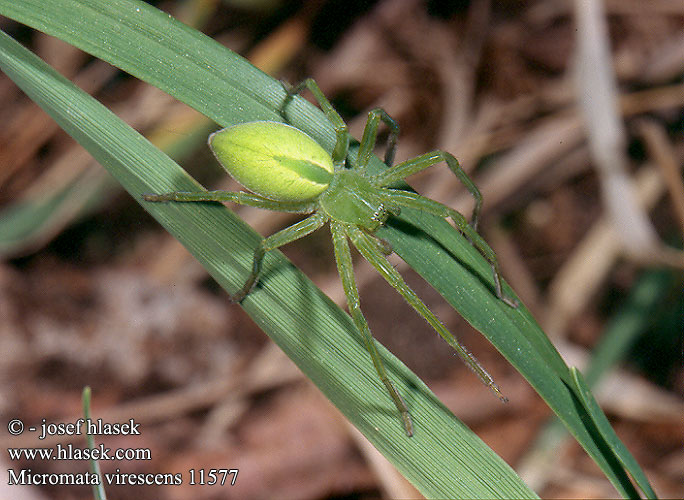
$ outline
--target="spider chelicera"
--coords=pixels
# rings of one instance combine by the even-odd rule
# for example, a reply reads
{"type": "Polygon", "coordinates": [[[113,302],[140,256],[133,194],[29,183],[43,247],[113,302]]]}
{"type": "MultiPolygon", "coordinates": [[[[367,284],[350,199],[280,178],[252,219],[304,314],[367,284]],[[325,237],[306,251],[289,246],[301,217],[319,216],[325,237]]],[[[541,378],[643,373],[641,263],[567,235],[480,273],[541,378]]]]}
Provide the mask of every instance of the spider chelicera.
{"type": "Polygon", "coordinates": [[[331,155],[312,138],[299,130],[283,123],[263,121],[239,124],[213,133],[207,142],[217,159],[230,175],[251,192],[203,191],[143,195],[145,200],[151,202],[229,202],[277,211],[312,214],[306,218],[262,240],[255,251],[252,271],[244,285],[230,300],[241,302],[258,282],[265,253],[301,238],[330,223],[336,261],[352,318],[362,336],[376,370],[401,416],[407,435],[412,436],[413,428],[408,408],[388,376],[361,308],[348,240],[457,353],[476,375],[502,399],[507,401],[492,378],[469,351],[457,341],[444,325],[405,282],[385,257],[392,252],[390,243],[374,235],[380,226],[405,207],[450,219],[492,267],[496,296],[510,306],[517,307],[517,301],[504,295],[496,256],[476,230],[482,201],[480,192],[453,155],[443,151],[433,151],[392,166],[399,126],[383,109],[377,108],[370,111],[355,163],[349,169],[347,165],[350,136],[346,125],[312,78],[288,91],[288,101],[307,87],[335,129],[336,142],[331,155]],[[408,191],[388,187],[394,183],[441,162],[445,163],[476,199],[470,225],[459,212],[433,200],[408,191]],[[387,125],[390,131],[385,158],[386,170],[374,175],[366,170],[376,142],[380,121],[387,125]]]}

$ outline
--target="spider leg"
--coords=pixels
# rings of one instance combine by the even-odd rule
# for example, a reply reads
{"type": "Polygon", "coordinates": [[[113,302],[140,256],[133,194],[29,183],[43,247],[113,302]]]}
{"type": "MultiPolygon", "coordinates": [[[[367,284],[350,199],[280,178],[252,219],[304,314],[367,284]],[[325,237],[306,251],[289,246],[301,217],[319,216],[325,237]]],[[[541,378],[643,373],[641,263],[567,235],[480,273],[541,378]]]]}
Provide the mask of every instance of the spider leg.
{"type": "Polygon", "coordinates": [[[315,231],[324,225],[328,217],[321,213],[315,213],[295,224],[281,230],[266,238],[261,240],[254,253],[252,272],[243,286],[237,293],[229,296],[230,300],[233,302],[239,303],[247,296],[257,283],[262,267],[263,260],[265,253],[269,251],[299,239],[315,231]]]}
{"type": "Polygon", "coordinates": [[[360,308],[360,298],[354,276],[351,254],[347,239],[347,229],[348,225],[331,220],[331,230],[336,261],[348,304],[350,313],[355,324],[362,335],[366,347],[370,355],[376,371],[387,390],[402,418],[405,430],[409,438],[413,433],[413,424],[407,406],[395,387],[389,379],[367,322],[360,308]]]}
{"type": "Polygon", "coordinates": [[[360,144],[358,155],[358,169],[365,169],[371,157],[377,138],[379,124],[381,120],[388,126],[390,130],[384,162],[390,168],[393,162],[395,153],[397,140],[399,133],[399,127],[395,120],[391,118],[387,112],[381,108],[375,108],[370,111],[368,117],[360,144]]]}
{"type": "Polygon", "coordinates": [[[482,202],[482,197],[480,192],[474,183],[461,167],[457,159],[449,153],[442,151],[433,151],[398,164],[383,172],[371,178],[372,185],[379,187],[385,187],[397,181],[402,180],[411,175],[417,173],[443,161],[446,163],[449,168],[465,186],[475,199],[475,203],[471,219],[471,225],[476,231],[478,225],[482,202]]]}
{"type": "Polygon", "coordinates": [[[331,156],[336,170],[343,168],[348,152],[350,138],[347,125],[331,104],[314,79],[308,78],[290,89],[287,84],[283,84],[288,94],[288,102],[293,96],[299,94],[305,87],[310,91],[318,103],[321,109],[333,126],[336,134],[336,142],[331,156]]]}
{"type": "Polygon", "coordinates": [[[373,232],[369,230],[361,228],[361,229],[376,242],[378,248],[384,255],[388,256],[393,253],[393,249],[391,243],[387,240],[378,236],[373,232]]]}
{"type": "Polygon", "coordinates": [[[315,208],[315,203],[274,201],[260,196],[242,191],[234,192],[218,190],[216,191],[182,192],[172,192],[161,194],[145,194],[141,197],[146,201],[153,202],[232,202],[241,205],[246,205],[258,208],[291,213],[305,213],[312,212],[315,208]]]}
{"type": "Polygon", "coordinates": [[[447,218],[451,218],[462,233],[488,262],[491,266],[494,279],[496,294],[498,298],[508,305],[514,308],[518,306],[518,302],[514,299],[504,295],[501,283],[501,274],[496,256],[494,252],[474,228],[469,225],[463,215],[457,211],[438,202],[411,192],[401,190],[385,189],[384,192],[396,203],[402,206],[419,210],[441,217],[447,218]]]}
{"type": "Polygon", "coordinates": [[[357,227],[349,227],[348,232],[351,241],[365,259],[369,261],[383,277],[433,328],[457,353],[462,360],[466,363],[485,385],[489,387],[505,403],[508,399],[502,394],[499,388],[492,378],[473,355],[462,345],[407,284],[396,270],[377,248],[372,239],[357,227]]]}

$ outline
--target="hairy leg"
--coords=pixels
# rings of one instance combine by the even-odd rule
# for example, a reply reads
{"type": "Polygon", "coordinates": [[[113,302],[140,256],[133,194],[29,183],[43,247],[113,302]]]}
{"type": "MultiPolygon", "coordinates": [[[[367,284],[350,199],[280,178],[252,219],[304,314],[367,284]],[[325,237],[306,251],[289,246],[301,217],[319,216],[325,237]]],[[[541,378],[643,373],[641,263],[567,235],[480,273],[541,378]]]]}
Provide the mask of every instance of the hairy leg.
{"type": "Polygon", "coordinates": [[[316,213],[289,227],[285,228],[262,240],[255,250],[252,268],[252,272],[243,286],[236,294],[230,296],[231,301],[240,303],[247,296],[257,283],[262,267],[263,260],[265,253],[269,251],[299,239],[313,232],[323,226],[327,220],[326,216],[320,213],[316,213]]]}
{"type": "Polygon", "coordinates": [[[457,227],[478,251],[489,262],[493,274],[496,294],[498,298],[508,305],[515,308],[518,304],[516,300],[505,296],[503,292],[501,275],[497,259],[494,252],[474,228],[469,225],[463,215],[457,211],[440,203],[417,194],[401,190],[386,189],[385,192],[394,202],[402,206],[419,210],[441,217],[452,219],[457,227]]]}
{"type": "Polygon", "coordinates": [[[295,95],[299,94],[305,87],[310,91],[318,103],[321,109],[333,126],[336,133],[336,143],[332,155],[333,163],[336,170],[343,167],[347,156],[350,139],[347,126],[324,94],[314,79],[308,78],[297,85],[291,88],[284,84],[290,99],[295,95]]]}
{"type": "Polygon", "coordinates": [[[361,334],[376,370],[401,416],[406,433],[410,437],[413,433],[412,421],[407,406],[389,378],[376,346],[369,327],[360,307],[360,299],[354,276],[351,254],[347,239],[347,224],[331,221],[331,230],[333,238],[334,250],[338,269],[342,282],[351,315],[354,322],[361,334]]]}
{"type": "Polygon", "coordinates": [[[456,352],[459,356],[472,370],[480,379],[486,385],[503,401],[508,401],[493,379],[481,365],[477,359],[461,344],[457,340],[445,326],[406,283],[401,276],[377,248],[373,241],[362,230],[352,226],[349,230],[349,236],[355,246],[366,260],[370,262],[383,277],[435,330],[456,352]]]}
{"type": "Polygon", "coordinates": [[[272,200],[253,194],[242,191],[236,192],[218,190],[216,191],[182,192],[172,192],[161,194],[145,194],[141,196],[145,201],[152,202],[232,202],[238,204],[276,211],[295,213],[307,213],[312,212],[315,208],[315,203],[299,202],[285,202],[272,200]]]}
{"type": "Polygon", "coordinates": [[[396,145],[399,133],[399,127],[395,120],[391,118],[387,112],[381,108],[375,108],[369,112],[368,118],[360,144],[358,155],[358,169],[365,169],[369,161],[376,143],[380,120],[388,126],[390,130],[384,161],[387,167],[391,167],[394,160],[396,145]]]}
{"type": "Polygon", "coordinates": [[[471,225],[476,231],[478,225],[482,202],[482,197],[477,187],[474,183],[462,168],[455,157],[449,153],[442,151],[433,151],[398,164],[387,170],[371,178],[372,184],[378,187],[386,187],[397,181],[402,180],[411,175],[422,171],[441,162],[445,162],[449,168],[464,185],[475,199],[475,203],[471,219],[471,225]]]}

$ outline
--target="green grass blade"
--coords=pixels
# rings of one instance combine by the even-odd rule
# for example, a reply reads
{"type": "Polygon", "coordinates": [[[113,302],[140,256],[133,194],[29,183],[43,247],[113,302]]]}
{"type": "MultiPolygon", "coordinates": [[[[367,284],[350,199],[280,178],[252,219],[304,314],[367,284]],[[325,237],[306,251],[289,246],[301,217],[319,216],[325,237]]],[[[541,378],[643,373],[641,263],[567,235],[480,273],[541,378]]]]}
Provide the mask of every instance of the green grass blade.
{"type": "MultiPolygon", "coordinates": [[[[446,409],[420,380],[386,350],[380,349],[390,374],[415,415],[416,436],[410,440],[406,437],[395,410],[376,374],[361,340],[348,315],[338,308],[278,252],[272,252],[265,261],[263,286],[244,301],[244,307],[254,319],[382,453],[426,496],[442,498],[534,498],[535,494],[526,487],[510,467],[446,409]]],[[[191,190],[198,187],[180,167],[96,101],[78,89],[3,33],[0,37],[0,68],[77,140],[139,201],[141,193],[173,190],[191,190]]],[[[260,237],[222,205],[196,204],[152,204],[146,207],[154,217],[186,246],[224,288],[234,293],[248,273],[253,249],[260,237]]]]}
{"type": "MultiPolygon", "coordinates": [[[[285,97],[281,85],[220,45],[146,5],[132,0],[67,0],[11,2],[0,0],[0,12],[73,44],[165,90],[223,126],[260,119],[282,120],[278,112],[285,97]]],[[[495,298],[489,267],[469,244],[445,222],[406,211],[406,215],[383,230],[382,236],[388,238],[399,255],[430,282],[468,322],[483,333],[526,378],[625,497],[636,494],[617,456],[621,450],[603,446],[601,438],[587,426],[597,408],[585,405],[568,368],[524,306],[513,311],[495,298]]],[[[350,373],[329,371],[338,381],[311,375],[311,371],[325,370],[323,359],[341,350],[364,366],[370,363],[362,348],[354,356],[333,332],[351,328],[349,318],[316,291],[304,277],[293,271],[277,253],[267,259],[264,286],[245,301],[245,307],[268,334],[287,326],[282,319],[288,317],[299,343],[275,339],[281,346],[325,392],[348,391],[350,373]],[[309,354],[322,359],[308,361],[294,352],[317,344],[320,336],[335,340],[321,351],[312,350],[309,354]],[[301,309],[315,311],[303,323],[301,309]],[[313,322],[316,331],[307,336],[313,322]]],[[[251,253],[258,237],[220,207],[145,207],[190,249],[220,283],[233,293],[247,272],[251,253]],[[197,213],[207,217],[206,226],[188,234],[183,227],[197,213]],[[233,233],[233,240],[219,239],[233,233]],[[199,244],[193,238],[204,238],[199,244]]],[[[112,160],[110,150],[97,157],[123,184],[136,197],[141,193],[196,188],[180,169],[159,155],[137,153],[112,160]]],[[[391,375],[404,395],[416,421],[424,420],[437,433],[456,431],[434,412],[422,384],[408,390],[403,381],[406,374],[402,365],[392,361],[391,375]]],[[[334,132],[319,110],[298,97],[287,107],[287,120],[310,135],[330,151],[334,142],[334,132]]],[[[409,453],[404,469],[399,464],[408,444],[396,440],[373,441],[380,450],[393,456],[403,473],[418,485],[416,475],[405,470],[416,456],[409,453]]],[[[383,396],[378,394],[371,407],[383,407],[383,415],[373,415],[385,422],[380,429],[354,418],[355,424],[370,434],[393,432],[396,423],[385,407],[383,396]]],[[[90,151],[97,150],[103,141],[125,132],[104,130],[80,140],[90,151]]],[[[351,400],[339,396],[337,404],[348,416],[359,410],[349,403],[356,397],[350,393],[351,400]]],[[[62,126],[74,128],[71,116],[62,126]]],[[[382,168],[381,162],[374,160],[372,168],[382,168]]],[[[349,372],[358,370],[355,364],[348,366],[349,372]]]]}
{"type": "Polygon", "coordinates": [[[601,410],[593,396],[589,387],[584,378],[579,370],[573,367],[571,371],[576,388],[576,392],[581,395],[583,404],[586,408],[590,408],[590,413],[594,427],[594,432],[599,434],[604,441],[604,445],[615,451],[615,455],[625,470],[635,472],[634,476],[635,480],[640,487],[646,494],[647,498],[656,498],[656,494],[632,455],[620,440],[606,417],[601,410]]]}
{"type": "MultiPolygon", "coordinates": [[[[91,458],[89,461],[90,465],[90,469],[93,474],[96,474],[99,479],[98,483],[92,485],[94,500],[106,500],[106,493],[104,489],[104,482],[103,477],[99,463],[97,460],[91,458]]],[[[91,405],[91,398],[92,392],[90,387],[86,386],[82,392],[82,402],[84,417],[87,423],[91,418],[91,413],[90,409],[91,405]]],[[[89,433],[86,433],[86,438],[88,449],[92,451],[95,449],[95,444],[93,435],[89,433]]],[[[89,427],[86,423],[86,429],[89,427]]]]}
{"type": "MultiPolygon", "coordinates": [[[[648,324],[661,315],[663,304],[668,304],[667,295],[675,285],[675,275],[668,269],[652,269],[644,272],[630,291],[629,296],[614,317],[610,319],[603,332],[599,344],[593,349],[584,377],[586,385],[593,386],[604,376],[618,365],[623,359],[638,337],[644,334],[648,324]]],[[[552,419],[538,436],[527,457],[524,461],[544,463],[546,459],[558,453],[559,446],[566,440],[567,432],[558,419],[552,419]]],[[[643,472],[638,466],[634,468],[634,460],[623,458],[621,461],[647,498],[655,498],[656,495],[643,472]]],[[[628,453],[622,453],[627,457],[628,453]]]]}
{"type": "MultiPolygon", "coordinates": [[[[162,11],[136,0],[55,0],[48,2],[29,0],[18,2],[1,0],[0,13],[72,44],[163,90],[202,113],[223,127],[243,121],[270,120],[283,121],[279,113],[285,94],[281,84],[252,65],[247,61],[201,33],[177,21],[162,11]]],[[[334,133],[320,113],[305,105],[304,99],[297,99],[290,107],[302,121],[308,122],[313,137],[330,147],[334,144],[334,133]]]]}

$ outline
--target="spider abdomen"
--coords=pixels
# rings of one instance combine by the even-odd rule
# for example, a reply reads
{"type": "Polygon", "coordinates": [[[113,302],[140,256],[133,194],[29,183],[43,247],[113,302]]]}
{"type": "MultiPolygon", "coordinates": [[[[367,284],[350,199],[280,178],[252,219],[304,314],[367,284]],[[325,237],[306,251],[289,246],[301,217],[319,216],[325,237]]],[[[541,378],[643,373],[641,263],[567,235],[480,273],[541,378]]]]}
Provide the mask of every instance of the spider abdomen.
{"type": "Polygon", "coordinates": [[[295,202],[311,200],[327,189],[332,179],[334,169],[331,156],[313,138],[293,127],[282,123],[261,121],[244,123],[220,130],[210,135],[208,144],[219,162],[235,180],[255,194],[277,201],[295,202]]]}

